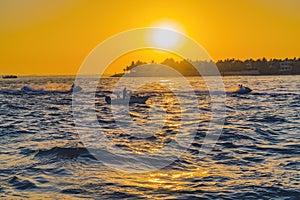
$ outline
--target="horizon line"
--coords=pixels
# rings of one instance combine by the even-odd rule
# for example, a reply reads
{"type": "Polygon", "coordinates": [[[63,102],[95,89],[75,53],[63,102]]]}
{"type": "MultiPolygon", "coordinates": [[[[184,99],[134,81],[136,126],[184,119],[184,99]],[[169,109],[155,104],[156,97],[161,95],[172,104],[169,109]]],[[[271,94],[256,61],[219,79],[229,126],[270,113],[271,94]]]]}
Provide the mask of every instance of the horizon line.
{"type": "MultiPolygon", "coordinates": [[[[295,57],[275,58],[268,58],[264,57],[254,58],[249,58],[245,59],[237,58],[231,57],[233,58],[218,59],[216,62],[214,59],[208,60],[194,60],[187,58],[186,59],[184,58],[180,60],[194,61],[211,62],[212,60],[215,64],[216,63],[220,61],[233,60],[240,61],[245,62],[243,61],[251,60],[256,61],[264,59],[267,61],[276,60],[283,60],[281,61],[288,60],[299,60],[300,58],[300,56],[293,56],[295,57]]],[[[23,77],[27,77],[42,76],[76,76],[79,74],[52,74],[54,73],[48,74],[42,74],[44,73],[38,74],[26,74],[8,73],[1,73],[0,76],[15,75],[23,77]]],[[[121,71],[119,72],[112,73],[108,74],[104,74],[101,76],[110,76],[116,74],[122,73],[121,71]]],[[[98,74],[82,74],[79,76],[95,76],[98,74]]],[[[175,59],[172,57],[168,57],[164,59],[175,59]]],[[[137,61],[145,62],[143,61],[138,59],[134,61],[136,62],[137,61]]],[[[147,62],[144,64],[152,64],[147,62]]],[[[155,63],[155,61],[153,62],[156,64],[161,64],[159,63],[155,63]]]]}

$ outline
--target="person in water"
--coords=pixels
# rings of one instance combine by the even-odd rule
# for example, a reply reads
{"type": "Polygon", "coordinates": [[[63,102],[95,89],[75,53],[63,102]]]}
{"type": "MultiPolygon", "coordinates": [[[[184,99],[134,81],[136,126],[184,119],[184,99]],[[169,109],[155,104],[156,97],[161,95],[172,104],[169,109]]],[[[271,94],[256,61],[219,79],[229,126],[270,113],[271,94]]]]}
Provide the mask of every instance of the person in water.
{"type": "Polygon", "coordinates": [[[127,94],[127,90],[126,87],[124,87],[123,92],[123,99],[125,99],[127,94]]]}
{"type": "Polygon", "coordinates": [[[128,97],[129,95],[129,99],[132,95],[132,91],[130,89],[129,93],[128,97]]]}
{"type": "Polygon", "coordinates": [[[120,96],[120,92],[117,92],[117,99],[118,99],[122,98],[120,96]]]}
{"type": "MultiPolygon", "coordinates": [[[[128,96],[130,98],[132,96],[132,92],[130,89],[129,92],[127,90],[125,86],[122,93],[123,93],[123,99],[126,99],[128,96]]],[[[117,95],[117,99],[119,99],[119,92],[117,95]]]]}

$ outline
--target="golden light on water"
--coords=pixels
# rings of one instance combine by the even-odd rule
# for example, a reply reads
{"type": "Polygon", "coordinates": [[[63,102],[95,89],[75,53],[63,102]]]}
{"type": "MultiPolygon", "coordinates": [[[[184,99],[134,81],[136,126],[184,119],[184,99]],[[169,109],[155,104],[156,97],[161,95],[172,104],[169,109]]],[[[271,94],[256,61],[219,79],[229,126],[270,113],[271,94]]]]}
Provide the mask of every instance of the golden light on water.
{"type": "Polygon", "coordinates": [[[139,88],[135,91],[133,91],[133,95],[137,95],[139,92],[141,93],[150,89],[161,92],[164,95],[154,96],[148,100],[148,105],[150,105],[146,110],[142,112],[138,111],[135,107],[129,107],[129,113],[131,118],[134,122],[141,129],[135,129],[132,136],[138,138],[140,138],[134,141],[125,138],[121,136],[127,133],[120,129],[114,129],[105,131],[106,136],[112,140],[114,144],[121,146],[125,149],[133,152],[140,155],[142,154],[144,155],[158,152],[167,145],[167,141],[174,140],[175,134],[180,134],[180,130],[182,123],[182,111],[180,107],[180,103],[176,96],[170,89],[163,86],[163,85],[153,83],[151,84],[146,84],[139,88]],[[151,117],[151,113],[156,113],[157,115],[151,117]],[[154,125],[160,127],[159,129],[153,128],[154,125]],[[166,135],[166,129],[169,132],[166,135]]]}
{"type": "MultiPolygon", "coordinates": [[[[179,191],[183,189],[188,186],[189,182],[185,180],[191,178],[199,178],[209,176],[209,169],[197,168],[192,171],[178,171],[174,170],[168,171],[158,171],[150,173],[132,174],[122,174],[123,179],[122,180],[118,179],[113,179],[113,181],[120,181],[119,184],[123,184],[129,186],[134,186],[143,188],[148,189],[153,189],[157,190],[157,189],[173,191],[179,191]]],[[[132,191],[132,193],[135,193],[139,191],[137,191],[132,191]]]]}

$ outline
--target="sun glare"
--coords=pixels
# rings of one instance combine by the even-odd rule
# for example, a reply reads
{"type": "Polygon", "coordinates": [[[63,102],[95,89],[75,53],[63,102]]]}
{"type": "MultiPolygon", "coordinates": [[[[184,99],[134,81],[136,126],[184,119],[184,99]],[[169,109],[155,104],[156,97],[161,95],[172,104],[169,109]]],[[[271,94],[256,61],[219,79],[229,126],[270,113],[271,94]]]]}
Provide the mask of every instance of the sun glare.
{"type": "Polygon", "coordinates": [[[181,42],[179,36],[178,32],[184,32],[182,26],[180,26],[177,22],[170,20],[164,19],[166,20],[161,20],[153,24],[152,23],[152,27],[159,28],[151,34],[151,42],[152,42],[156,45],[162,48],[171,48],[178,47],[179,43],[181,42]]]}
{"type": "Polygon", "coordinates": [[[153,34],[153,39],[154,43],[162,48],[169,48],[175,46],[177,44],[179,37],[176,31],[170,29],[164,28],[163,28],[156,30],[153,34]]]}

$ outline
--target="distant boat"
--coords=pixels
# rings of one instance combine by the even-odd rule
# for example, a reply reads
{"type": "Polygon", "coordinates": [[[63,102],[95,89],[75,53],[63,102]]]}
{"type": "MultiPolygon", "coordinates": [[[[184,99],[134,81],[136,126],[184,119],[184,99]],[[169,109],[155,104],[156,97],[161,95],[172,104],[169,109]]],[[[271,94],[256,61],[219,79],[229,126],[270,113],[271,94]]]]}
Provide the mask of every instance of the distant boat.
{"type": "Polygon", "coordinates": [[[136,103],[142,104],[146,104],[144,103],[151,97],[149,96],[144,96],[140,97],[136,96],[131,96],[130,99],[111,99],[108,95],[107,97],[106,95],[105,100],[108,104],[129,104],[127,103],[131,104],[136,103]]]}
{"type": "Polygon", "coordinates": [[[228,91],[227,89],[227,92],[232,93],[243,94],[247,94],[251,92],[253,90],[248,87],[242,86],[244,85],[240,85],[238,86],[231,87],[228,91]]]}
{"type": "Polygon", "coordinates": [[[29,86],[23,86],[21,89],[22,92],[35,93],[63,93],[67,94],[69,93],[78,92],[82,90],[83,89],[79,86],[75,86],[75,84],[72,84],[71,88],[68,90],[63,91],[57,90],[46,90],[42,88],[40,89],[33,88],[29,86]]]}
{"type": "Polygon", "coordinates": [[[243,86],[241,85],[239,90],[236,91],[236,93],[241,94],[247,94],[251,92],[253,90],[248,87],[243,86]]]}
{"type": "Polygon", "coordinates": [[[19,78],[15,75],[5,75],[1,77],[4,79],[12,79],[19,78]]]}

